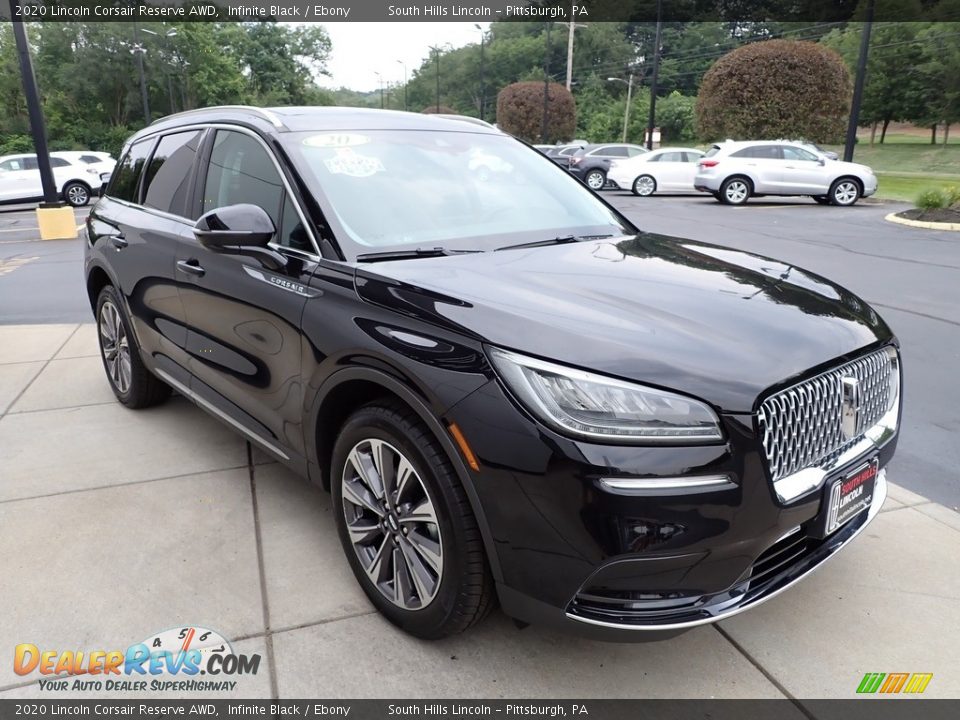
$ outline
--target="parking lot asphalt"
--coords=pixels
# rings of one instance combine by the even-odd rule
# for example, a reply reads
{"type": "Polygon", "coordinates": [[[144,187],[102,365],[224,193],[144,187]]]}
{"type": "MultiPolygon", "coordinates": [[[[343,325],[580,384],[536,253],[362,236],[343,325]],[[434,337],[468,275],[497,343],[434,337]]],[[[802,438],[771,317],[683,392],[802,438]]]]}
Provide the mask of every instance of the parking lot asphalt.
{"type": "MultiPolygon", "coordinates": [[[[893,485],[882,512],[854,543],[814,575],[763,606],[713,626],[703,626],[672,640],[651,644],[608,644],[579,639],[535,626],[519,629],[498,611],[464,635],[438,642],[417,641],[392,627],[375,612],[354,581],[335,532],[329,495],[252,450],[240,437],[179,397],[147,411],[129,411],[114,400],[101,367],[93,324],[0,325],[0,647],[9,651],[20,642],[58,650],[122,650],[169,627],[199,626],[221,632],[238,652],[262,657],[257,674],[231,677],[239,684],[216,697],[279,698],[447,697],[452,698],[853,698],[865,672],[933,672],[924,697],[960,698],[960,574],[954,572],[960,545],[960,514],[893,485]]],[[[40,690],[36,674],[17,676],[10,661],[0,664],[0,699],[107,697],[211,697],[209,692],[166,691],[40,690]]],[[[800,701],[783,707],[784,718],[819,717],[800,701]]]]}

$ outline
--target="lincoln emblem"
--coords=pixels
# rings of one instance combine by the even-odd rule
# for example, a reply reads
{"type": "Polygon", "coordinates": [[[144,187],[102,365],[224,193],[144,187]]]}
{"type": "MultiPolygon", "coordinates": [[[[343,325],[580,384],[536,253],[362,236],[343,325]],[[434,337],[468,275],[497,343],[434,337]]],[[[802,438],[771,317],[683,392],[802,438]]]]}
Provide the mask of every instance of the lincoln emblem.
{"type": "Polygon", "coordinates": [[[856,378],[847,376],[842,378],[841,383],[841,430],[845,439],[849,440],[854,438],[858,433],[860,409],[860,389],[859,382],[856,378]]]}

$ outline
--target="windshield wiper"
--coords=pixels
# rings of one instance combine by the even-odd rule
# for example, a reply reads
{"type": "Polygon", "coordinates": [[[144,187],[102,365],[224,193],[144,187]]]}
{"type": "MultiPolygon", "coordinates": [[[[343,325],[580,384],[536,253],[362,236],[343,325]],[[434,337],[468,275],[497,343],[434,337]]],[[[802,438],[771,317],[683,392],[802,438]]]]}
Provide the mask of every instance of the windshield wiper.
{"type": "Polygon", "coordinates": [[[386,251],[360,254],[355,257],[358,262],[372,262],[402,259],[448,256],[456,254],[473,253],[483,252],[480,250],[452,250],[440,247],[432,248],[420,248],[386,251]]]}
{"type": "Polygon", "coordinates": [[[612,234],[599,234],[597,235],[589,235],[573,236],[575,235],[559,236],[554,238],[526,243],[517,244],[496,248],[496,251],[508,250],[524,248],[530,248],[561,244],[565,244],[587,240],[602,239],[612,237],[612,234]]]}

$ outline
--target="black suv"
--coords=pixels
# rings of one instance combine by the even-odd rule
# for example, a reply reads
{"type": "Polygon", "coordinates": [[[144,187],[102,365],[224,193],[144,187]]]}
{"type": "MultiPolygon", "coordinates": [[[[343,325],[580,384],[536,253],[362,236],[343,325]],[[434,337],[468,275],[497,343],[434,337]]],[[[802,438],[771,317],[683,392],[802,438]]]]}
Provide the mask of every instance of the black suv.
{"type": "Polygon", "coordinates": [[[340,538],[359,583],[385,617],[416,636],[434,638],[463,630],[483,617],[497,598],[507,614],[523,621],[554,623],[613,640],[662,637],[745,610],[784,590],[847,544],[877,514],[886,494],[883,468],[895,450],[900,405],[900,359],[888,326],[861,299],[822,278],[776,261],[717,246],[645,233],[540,153],[496,130],[418,114],[339,108],[223,108],[187,112],[160,120],[130,138],[105,193],[87,219],[86,281],[107,374],[120,403],[145,408],[178,391],[293,469],[332,491],[340,538]]]}

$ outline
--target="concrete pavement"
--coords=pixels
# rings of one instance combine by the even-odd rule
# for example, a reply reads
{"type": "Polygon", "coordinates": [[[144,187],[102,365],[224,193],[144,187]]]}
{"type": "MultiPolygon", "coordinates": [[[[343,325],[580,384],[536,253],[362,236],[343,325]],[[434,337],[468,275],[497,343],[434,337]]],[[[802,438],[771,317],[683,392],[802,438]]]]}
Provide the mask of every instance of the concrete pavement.
{"type": "Polygon", "coordinates": [[[925,697],[960,697],[960,514],[894,485],[883,511],[857,541],[816,574],[762,607],[715,626],[702,627],[670,641],[643,645],[602,644],[531,627],[520,631],[499,612],[465,635],[435,643],[415,641],[381,619],[355,584],[336,537],[328,495],[252,451],[242,439],[179,397],[148,411],[130,411],[115,402],[102,372],[92,325],[0,326],[0,617],[0,698],[81,697],[82,693],[41,692],[33,677],[16,676],[10,661],[14,645],[29,642],[51,650],[122,648],[167,628],[195,625],[219,630],[239,651],[263,656],[258,674],[240,678],[234,697],[627,697],[852,698],[865,672],[933,672],[925,697]]]}

